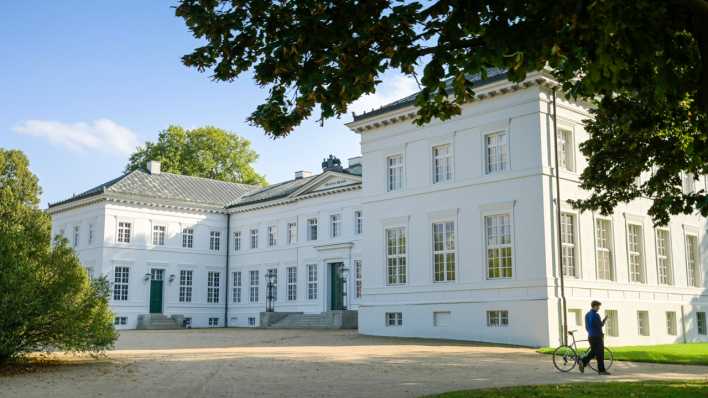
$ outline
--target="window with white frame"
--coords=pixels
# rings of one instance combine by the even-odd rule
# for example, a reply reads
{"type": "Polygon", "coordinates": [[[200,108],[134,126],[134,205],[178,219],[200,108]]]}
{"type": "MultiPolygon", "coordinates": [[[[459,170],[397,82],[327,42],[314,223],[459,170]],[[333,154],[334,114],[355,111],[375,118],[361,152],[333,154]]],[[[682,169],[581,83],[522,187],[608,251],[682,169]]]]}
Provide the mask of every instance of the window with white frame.
{"type": "Polygon", "coordinates": [[[354,233],[358,235],[363,233],[363,218],[362,214],[363,214],[361,210],[356,210],[354,213],[354,233]]]}
{"type": "Polygon", "coordinates": [[[220,272],[213,272],[208,272],[207,297],[207,303],[219,303],[220,289],[220,272]]]}
{"type": "Polygon", "coordinates": [[[403,186],[403,159],[402,155],[398,154],[387,157],[387,191],[391,192],[396,191],[402,190],[403,186]]]}
{"type": "Polygon", "coordinates": [[[255,270],[250,271],[250,290],[249,300],[252,304],[259,301],[259,271],[255,270]]]}
{"type": "Polygon", "coordinates": [[[291,266],[286,268],[287,276],[287,297],[288,301],[293,301],[297,300],[297,266],[291,266]]]}
{"type": "Polygon", "coordinates": [[[208,320],[208,326],[211,327],[217,327],[219,322],[219,318],[217,317],[209,317],[208,320]]]}
{"type": "Polygon", "coordinates": [[[310,241],[314,241],[318,239],[318,219],[316,218],[309,218],[307,221],[307,239],[310,241]]]}
{"type": "Polygon", "coordinates": [[[687,269],[687,280],[688,286],[695,287],[700,287],[700,271],[699,252],[698,239],[696,235],[686,235],[686,247],[687,269]]]}
{"type": "Polygon", "coordinates": [[[583,326],[583,317],[582,310],[580,309],[568,309],[568,316],[569,320],[572,320],[572,324],[579,327],[583,326]]]}
{"type": "Polygon", "coordinates": [[[307,273],[308,277],[307,282],[307,294],[308,300],[316,300],[318,296],[318,270],[316,264],[307,264],[307,273]]]}
{"type": "Polygon", "coordinates": [[[277,301],[278,285],[278,269],[276,268],[272,268],[265,271],[270,273],[274,276],[273,277],[271,281],[271,291],[272,299],[273,301],[277,301]]]}
{"type": "Polygon", "coordinates": [[[341,214],[334,214],[330,215],[330,237],[332,238],[336,238],[340,236],[341,236],[341,228],[342,219],[341,214]]]}
{"type": "Polygon", "coordinates": [[[697,328],[697,333],[700,335],[704,335],[708,334],[706,319],[706,312],[696,312],[697,328]]]}
{"type": "Polygon", "coordinates": [[[637,312],[637,316],[638,334],[641,336],[650,336],[650,331],[649,312],[642,310],[637,312]]]}
{"type": "Polygon", "coordinates": [[[80,242],[80,226],[77,225],[73,227],[73,247],[78,247],[80,242]]]}
{"type": "Polygon", "coordinates": [[[485,135],[485,143],[486,155],[485,159],[486,165],[485,169],[487,174],[505,171],[509,169],[508,140],[508,136],[506,132],[498,132],[485,135]]]}
{"type": "Polygon", "coordinates": [[[237,231],[233,233],[234,245],[234,251],[240,251],[241,249],[241,231],[237,231]]]}
{"type": "Polygon", "coordinates": [[[211,231],[210,234],[210,242],[209,246],[210,250],[215,251],[219,251],[220,249],[220,239],[221,233],[218,231],[211,231]]]}
{"type": "Polygon", "coordinates": [[[503,214],[489,215],[484,217],[485,224],[486,242],[487,275],[487,279],[512,278],[513,264],[511,221],[511,214],[507,213],[503,214]]]}
{"type": "Polygon", "coordinates": [[[287,243],[290,245],[297,243],[298,238],[297,229],[297,224],[296,222],[292,222],[287,224],[287,243]]]}
{"type": "Polygon", "coordinates": [[[432,224],[432,237],[434,282],[454,281],[456,278],[456,253],[455,226],[453,221],[446,221],[444,222],[436,222],[432,224]]]}
{"type": "Polygon", "coordinates": [[[88,227],[88,245],[92,245],[94,240],[94,224],[89,224],[88,227]]]}
{"type": "Polygon", "coordinates": [[[558,134],[558,143],[559,167],[571,172],[575,171],[575,154],[573,134],[572,130],[566,129],[559,129],[558,134]]]}
{"type": "Polygon", "coordinates": [[[389,285],[404,284],[407,282],[407,239],[405,227],[394,227],[385,229],[386,245],[387,269],[387,281],[389,285]]]}
{"type": "Polygon", "coordinates": [[[253,249],[257,249],[258,247],[258,229],[251,229],[250,232],[250,248],[253,249]]]}
{"type": "Polygon", "coordinates": [[[613,337],[619,337],[619,321],[618,314],[617,310],[609,309],[605,311],[606,318],[607,317],[605,325],[605,329],[608,336],[613,337]]]}
{"type": "Polygon", "coordinates": [[[363,286],[362,284],[363,280],[362,275],[362,260],[354,260],[355,270],[356,293],[356,298],[361,298],[362,296],[362,290],[363,286]]]}
{"type": "Polygon", "coordinates": [[[432,147],[432,159],[433,161],[432,165],[433,183],[440,183],[450,181],[452,180],[453,174],[452,152],[449,144],[445,144],[432,147]]]}
{"type": "Polygon", "coordinates": [[[256,326],[256,318],[254,317],[248,317],[248,325],[251,326],[256,326]]]}
{"type": "Polygon", "coordinates": [[[385,315],[386,326],[389,327],[397,327],[402,326],[402,313],[400,312],[386,312],[385,315]]]}
{"type": "Polygon", "coordinates": [[[240,303],[242,299],[242,275],[240,271],[235,271],[237,272],[233,272],[233,279],[232,298],[233,303],[240,303]]]}
{"type": "Polygon", "coordinates": [[[127,325],[127,317],[123,316],[118,316],[114,318],[114,325],[119,326],[123,326],[127,325]]]}
{"type": "Polygon", "coordinates": [[[677,334],[677,321],[676,312],[672,311],[667,311],[666,314],[666,326],[667,334],[672,336],[676,336],[677,334]]]}
{"type": "Polygon", "coordinates": [[[194,238],[194,229],[192,228],[183,228],[182,231],[182,247],[185,248],[193,248],[194,238]]]}
{"type": "Polygon", "coordinates": [[[684,194],[688,194],[696,192],[695,191],[695,175],[691,173],[685,173],[685,172],[681,174],[682,178],[682,189],[684,194]]]}
{"type": "Polygon", "coordinates": [[[509,316],[507,310],[492,310],[486,312],[487,316],[487,327],[505,327],[509,326],[509,316]]]}
{"type": "Polygon", "coordinates": [[[269,247],[273,247],[277,245],[277,226],[273,225],[267,227],[268,239],[268,245],[269,247]]]}
{"type": "Polygon", "coordinates": [[[612,255],[612,229],[610,220],[598,218],[595,220],[596,250],[596,256],[597,278],[604,280],[614,280],[614,273],[612,255]]]}
{"type": "Polygon", "coordinates": [[[436,327],[444,327],[449,326],[450,323],[451,313],[450,311],[436,311],[434,312],[433,313],[433,326],[436,327]]]}
{"type": "Polygon", "coordinates": [[[115,266],[114,271],[113,301],[128,301],[129,279],[129,267],[123,266],[115,266]]]}
{"type": "Polygon", "coordinates": [[[153,225],[152,242],[153,245],[164,246],[165,244],[165,238],[166,226],[162,225],[153,225]]]}
{"type": "Polygon", "coordinates": [[[184,302],[188,303],[192,301],[192,294],[193,274],[193,270],[180,270],[179,289],[179,302],[184,302]]]}
{"type": "Polygon", "coordinates": [[[576,215],[571,213],[561,213],[561,244],[562,248],[561,257],[563,276],[578,277],[578,272],[576,250],[576,215]]]}
{"type": "Polygon", "coordinates": [[[673,268],[671,254],[671,246],[670,233],[668,229],[656,229],[656,246],[657,262],[658,280],[659,284],[668,285],[673,285],[673,268]]]}
{"type": "Polygon", "coordinates": [[[627,224],[627,241],[629,261],[629,265],[630,281],[634,282],[645,283],[644,272],[643,243],[643,230],[641,225],[637,224],[627,224]]]}
{"type": "Polygon", "coordinates": [[[122,221],[118,223],[118,227],[117,242],[122,243],[130,243],[131,237],[131,228],[132,226],[130,222],[122,222],[122,221]]]}

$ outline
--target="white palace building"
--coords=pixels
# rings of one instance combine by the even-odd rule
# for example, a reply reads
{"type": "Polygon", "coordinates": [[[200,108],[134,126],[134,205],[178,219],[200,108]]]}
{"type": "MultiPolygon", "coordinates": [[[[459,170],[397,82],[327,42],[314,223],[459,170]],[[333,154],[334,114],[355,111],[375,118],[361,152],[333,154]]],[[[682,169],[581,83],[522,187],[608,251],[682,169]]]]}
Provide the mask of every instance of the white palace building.
{"type": "MultiPolygon", "coordinates": [[[[361,157],[351,158],[345,168],[334,157],[325,160],[321,174],[298,171],[292,180],[262,188],[160,172],[159,162],[150,162],[147,172],[135,171],[50,206],[54,233],[67,237],[91,275],[106,275],[112,286],[111,304],[117,328],[137,328],[163,323],[201,327],[345,327],[357,324],[361,334],[470,340],[536,346],[556,345],[562,339],[563,295],[566,299],[568,329],[583,329],[583,315],[593,298],[601,301],[609,319],[606,329],[608,345],[708,341],[706,315],[708,311],[706,219],[698,215],[673,217],[667,226],[655,228],[647,212],[651,202],[641,199],[618,207],[612,216],[574,210],[566,201],[584,197],[578,178],[586,163],[577,147],[586,137],[582,121],[590,116],[584,105],[559,97],[554,128],[552,87],[556,84],[545,72],[530,74],[523,83],[510,83],[501,72],[477,81],[475,100],[463,105],[461,114],[447,121],[434,121],[421,127],[414,124],[414,95],[354,118],[348,128],[361,135],[361,157]],[[559,152],[560,224],[557,215],[555,136],[559,152]],[[266,314],[268,273],[274,288],[274,313],[266,314]],[[560,270],[564,273],[564,290],[560,285],[560,270]]],[[[683,190],[706,190],[706,179],[684,178],[683,190]]]]}

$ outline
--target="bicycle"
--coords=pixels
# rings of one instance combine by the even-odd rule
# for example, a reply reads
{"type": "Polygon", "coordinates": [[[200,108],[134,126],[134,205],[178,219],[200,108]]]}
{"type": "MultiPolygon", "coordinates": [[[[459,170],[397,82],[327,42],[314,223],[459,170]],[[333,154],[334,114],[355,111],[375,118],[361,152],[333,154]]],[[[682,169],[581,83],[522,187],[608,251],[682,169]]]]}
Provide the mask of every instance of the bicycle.
{"type": "MultiPolygon", "coordinates": [[[[568,331],[568,333],[572,339],[572,345],[562,345],[556,348],[553,353],[553,364],[560,372],[569,372],[582,360],[590,349],[578,349],[577,344],[579,342],[587,342],[588,340],[576,340],[574,334],[576,330],[568,331]]],[[[609,370],[613,363],[613,353],[606,345],[604,348],[604,355],[605,369],[609,370]]],[[[597,361],[592,361],[587,364],[593,370],[597,371],[596,365],[597,361]]]]}

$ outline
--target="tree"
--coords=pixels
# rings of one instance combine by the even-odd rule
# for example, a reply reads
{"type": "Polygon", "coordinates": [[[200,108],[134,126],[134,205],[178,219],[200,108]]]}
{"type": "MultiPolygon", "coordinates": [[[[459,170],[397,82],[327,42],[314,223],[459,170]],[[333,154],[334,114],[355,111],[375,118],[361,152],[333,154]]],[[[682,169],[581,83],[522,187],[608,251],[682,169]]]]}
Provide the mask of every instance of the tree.
{"type": "Polygon", "coordinates": [[[176,126],[170,126],[161,132],[156,143],[148,142],[130,156],[125,172],[141,169],[146,170],[148,161],[157,160],[161,162],[161,171],[192,176],[202,177],[236,183],[266,185],[266,179],[252,168],[252,164],[259,157],[251,147],[250,141],[230,132],[211,126],[197,128],[191,130],[176,126]]]}
{"type": "Polygon", "coordinates": [[[385,0],[349,1],[182,0],[175,12],[204,44],[182,58],[184,64],[202,71],[212,69],[214,80],[229,81],[250,70],[258,84],[269,88],[269,96],[250,116],[249,121],[276,137],[286,136],[318,107],[321,120],[346,113],[348,105],[363,95],[374,92],[382,73],[392,68],[418,79],[421,89],[416,99],[419,125],[436,118],[444,120],[460,113],[460,105],[471,99],[475,89],[469,76],[486,74],[489,67],[503,68],[511,81],[521,81],[528,72],[547,68],[557,79],[565,96],[592,102],[594,117],[587,125],[592,137],[580,148],[591,162],[582,176],[582,184],[592,195],[575,205],[608,213],[618,203],[644,195],[654,200],[651,213],[657,222],[667,222],[669,213],[689,212],[696,208],[708,216],[708,200],[704,191],[686,195],[678,189],[680,171],[698,175],[708,172],[706,136],[708,104],[708,0],[655,1],[527,0],[438,1],[430,2],[385,0]],[[642,171],[656,170],[647,182],[638,187],[633,183],[642,171]]]}
{"type": "Polygon", "coordinates": [[[0,292],[0,364],[29,352],[56,349],[68,351],[99,352],[112,346],[117,336],[108,304],[109,287],[106,279],[91,280],[64,238],[59,238],[51,245],[51,223],[48,215],[38,208],[39,189],[36,177],[29,171],[27,158],[19,151],[0,149],[0,292]]]}

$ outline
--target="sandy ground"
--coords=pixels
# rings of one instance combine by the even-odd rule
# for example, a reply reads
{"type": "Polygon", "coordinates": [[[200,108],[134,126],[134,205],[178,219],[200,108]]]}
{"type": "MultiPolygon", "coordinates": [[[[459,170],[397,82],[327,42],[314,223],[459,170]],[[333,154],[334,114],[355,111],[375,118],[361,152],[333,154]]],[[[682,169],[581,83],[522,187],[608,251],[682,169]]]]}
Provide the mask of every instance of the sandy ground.
{"type": "Polygon", "coordinates": [[[204,329],[181,331],[123,331],[116,347],[105,359],[69,358],[67,364],[48,367],[37,372],[0,377],[0,397],[68,397],[211,397],[409,397],[460,389],[513,385],[609,380],[708,378],[708,367],[628,363],[614,363],[612,377],[604,378],[588,373],[561,374],[554,369],[549,356],[537,354],[531,349],[457,342],[360,336],[352,331],[273,330],[248,329],[204,329]]]}

